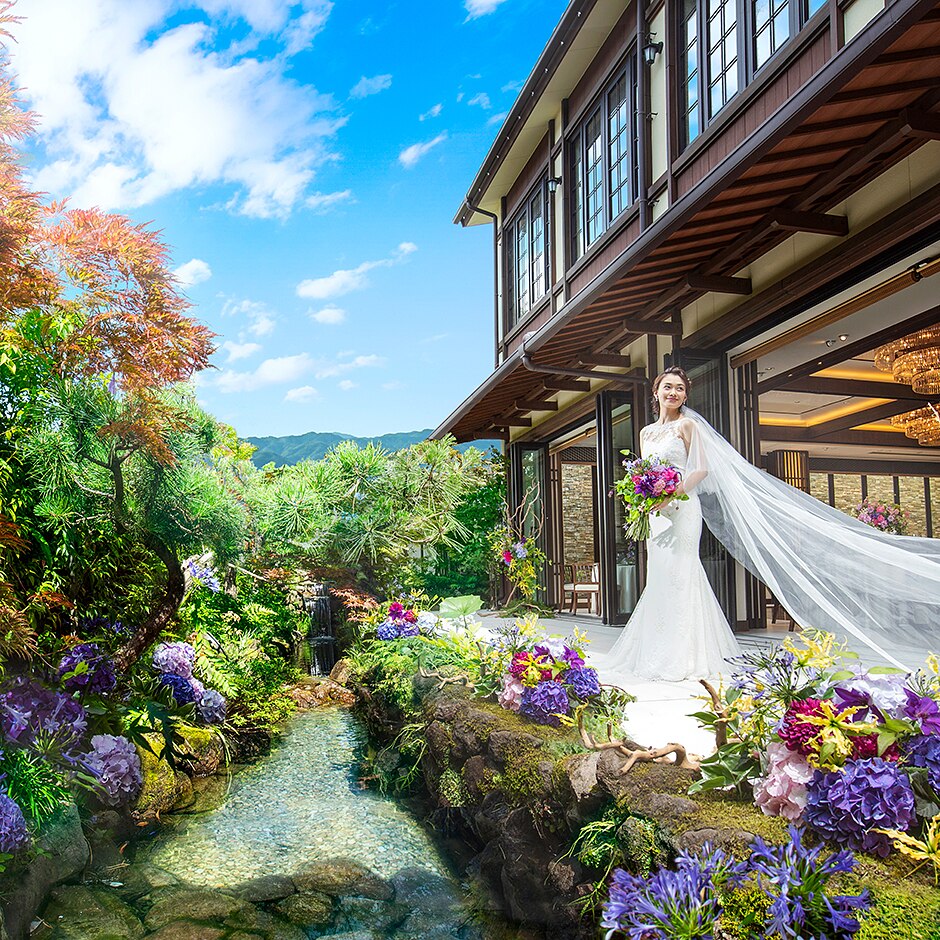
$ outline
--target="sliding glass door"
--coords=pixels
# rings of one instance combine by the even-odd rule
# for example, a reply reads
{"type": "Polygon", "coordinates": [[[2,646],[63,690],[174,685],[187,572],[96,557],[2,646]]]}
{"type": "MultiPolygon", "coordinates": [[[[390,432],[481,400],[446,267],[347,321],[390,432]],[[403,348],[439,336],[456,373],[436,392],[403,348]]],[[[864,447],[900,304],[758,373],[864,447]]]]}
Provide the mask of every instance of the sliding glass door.
{"type": "Polygon", "coordinates": [[[554,603],[554,587],[550,576],[551,566],[551,493],[548,476],[549,458],[548,444],[513,443],[509,447],[510,470],[510,507],[514,514],[515,520],[521,523],[522,535],[534,538],[548,560],[544,570],[540,573],[539,582],[543,586],[536,597],[540,603],[550,605],[554,603]]]}

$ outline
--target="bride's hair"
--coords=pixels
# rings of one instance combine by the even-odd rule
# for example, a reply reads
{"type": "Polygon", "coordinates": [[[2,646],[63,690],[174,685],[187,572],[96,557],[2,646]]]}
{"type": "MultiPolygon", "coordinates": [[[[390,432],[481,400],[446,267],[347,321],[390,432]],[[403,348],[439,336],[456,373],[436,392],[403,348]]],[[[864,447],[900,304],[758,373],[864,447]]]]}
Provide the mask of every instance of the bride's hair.
{"type": "Polygon", "coordinates": [[[685,386],[686,396],[686,403],[691,390],[691,382],[685,371],[680,367],[676,366],[672,366],[667,368],[654,379],[652,385],[652,407],[655,414],[659,415],[659,404],[657,396],[658,390],[661,383],[665,376],[670,375],[674,375],[680,378],[683,382],[685,386]]]}

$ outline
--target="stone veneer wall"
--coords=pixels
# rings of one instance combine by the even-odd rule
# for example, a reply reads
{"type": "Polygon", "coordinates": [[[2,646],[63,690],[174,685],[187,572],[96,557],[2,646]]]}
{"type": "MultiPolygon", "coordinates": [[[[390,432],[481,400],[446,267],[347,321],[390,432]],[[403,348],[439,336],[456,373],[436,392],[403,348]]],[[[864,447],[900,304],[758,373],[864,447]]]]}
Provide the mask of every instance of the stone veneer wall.
{"type": "Polygon", "coordinates": [[[587,464],[562,463],[561,470],[562,510],[564,545],[564,564],[582,564],[596,561],[594,535],[594,512],[592,478],[594,468],[587,464]]]}

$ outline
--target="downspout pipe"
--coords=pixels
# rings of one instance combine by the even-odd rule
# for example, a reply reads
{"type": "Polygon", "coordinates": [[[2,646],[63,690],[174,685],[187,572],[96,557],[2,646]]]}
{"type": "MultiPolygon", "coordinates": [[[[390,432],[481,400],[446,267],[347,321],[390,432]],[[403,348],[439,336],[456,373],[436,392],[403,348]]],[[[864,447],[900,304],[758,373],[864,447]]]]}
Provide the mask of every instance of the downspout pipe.
{"type": "Polygon", "coordinates": [[[601,371],[601,372],[540,364],[533,361],[526,349],[527,336],[523,339],[520,349],[521,356],[520,360],[522,365],[529,371],[538,373],[608,381],[620,385],[632,387],[647,384],[648,380],[645,376],[628,376],[623,374],[601,371]]]}
{"type": "Polygon", "coordinates": [[[651,221],[649,201],[649,151],[651,127],[651,103],[649,67],[644,60],[643,49],[650,34],[645,9],[645,0],[636,0],[636,49],[634,60],[637,73],[637,180],[639,211],[639,222],[641,231],[649,228],[651,221]]]}
{"type": "Polygon", "coordinates": [[[496,214],[472,204],[469,199],[465,199],[465,206],[471,213],[478,213],[491,219],[493,223],[493,262],[494,278],[493,285],[494,307],[494,368],[499,367],[500,327],[499,281],[499,255],[498,248],[499,226],[499,218],[496,214]]]}

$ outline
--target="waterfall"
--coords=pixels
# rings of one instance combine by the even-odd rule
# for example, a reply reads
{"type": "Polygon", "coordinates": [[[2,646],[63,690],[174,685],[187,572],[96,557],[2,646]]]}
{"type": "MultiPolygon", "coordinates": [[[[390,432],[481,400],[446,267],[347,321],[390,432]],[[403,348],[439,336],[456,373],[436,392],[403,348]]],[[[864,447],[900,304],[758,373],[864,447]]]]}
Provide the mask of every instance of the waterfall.
{"type": "Polygon", "coordinates": [[[333,630],[331,607],[328,590],[325,584],[320,583],[312,585],[303,602],[309,618],[307,641],[309,654],[310,674],[315,676],[328,675],[336,661],[336,642],[333,630]]]}

